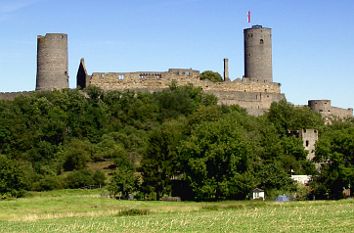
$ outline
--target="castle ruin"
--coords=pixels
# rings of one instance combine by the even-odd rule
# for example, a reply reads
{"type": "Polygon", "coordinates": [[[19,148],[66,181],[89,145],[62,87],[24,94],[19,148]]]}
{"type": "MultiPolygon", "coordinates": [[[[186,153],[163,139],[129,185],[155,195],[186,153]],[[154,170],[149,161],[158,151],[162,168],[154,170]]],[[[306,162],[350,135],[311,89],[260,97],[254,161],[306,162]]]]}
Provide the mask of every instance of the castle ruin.
{"type": "Polygon", "coordinates": [[[308,107],[312,110],[321,114],[325,121],[325,123],[330,123],[334,120],[339,120],[348,118],[353,117],[353,108],[343,109],[344,108],[333,107],[331,104],[331,100],[309,100],[308,103],[308,107]]]}
{"type": "Polygon", "coordinates": [[[170,82],[175,82],[179,85],[185,85],[192,84],[193,86],[200,87],[207,93],[215,95],[219,99],[219,104],[230,105],[238,105],[246,109],[249,114],[259,116],[269,109],[272,103],[285,99],[285,95],[281,93],[280,84],[273,82],[272,71],[272,46],[271,29],[257,25],[244,30],[245,74],[243,78],[230,81],[229,74],[229,62],[227,58],[224,59],[224,82],[214,82],[206,80],[200,80],[200,72],[192,69],[169,69],[168,71],[160,72],[145,71],[139,72],[120,72],[98,73],[88,74],[83,59],[81,60],[77,75],[77,86],[83,88],[92,85],[102,88],[104,90],[114,90],[127,91],[125,90],[154,92],[169,88],[170,82]]]}
{"type": "MultiPolygon", "coordinates": [[[[96,72],[88,74],[85,64],[84,59],[81,59],[77,75],[77,88],[85,88],[91,85],[99,87],[106,91],[113,90],[125,91],[152,92],[160,91],[168,88],[172,82],[182,85],[192,84],[194,86],[202,88],[206,92],[214,95],[218,98],[219,104],[230,105],[237,105],[246,109],[249,114],[254,115],[261,115],[269,109],[272,103],[285,99],[285,95],[281,93],[280,84],[273,81],[272,68],[272,33],[271,28],[267,28],[260,25],[255,25],[250,28],[246,28],[243,32],[244,38],[244,75],[242,79],[238,78],[232,81],[229,76],[229,60],[225,57],[224,62],[223,82],[214,82],[207,80],[200,80],[200,72],[192,69],[169,69],[168,71],[114,72],[100,73],[96,72]]],[[[37,58],[36,91],[60,89],[64,89],[69,87],[68,78],[68,38],[67,34],[59,33],[48,33],[44,36],[40,35],[37,38],[37,58]]],[[[308,106],[313,110],[320,113],[324,117],[327,123],[336,118],[342,119],[353,116],[353,108],[343,109],[331,106],[330,100],[310,100],[308,106]]],[[[12,93],[0,93],[0,100],[10,100],[20,95],[28,95],[32,92],[14,92],[12,93]]]]}

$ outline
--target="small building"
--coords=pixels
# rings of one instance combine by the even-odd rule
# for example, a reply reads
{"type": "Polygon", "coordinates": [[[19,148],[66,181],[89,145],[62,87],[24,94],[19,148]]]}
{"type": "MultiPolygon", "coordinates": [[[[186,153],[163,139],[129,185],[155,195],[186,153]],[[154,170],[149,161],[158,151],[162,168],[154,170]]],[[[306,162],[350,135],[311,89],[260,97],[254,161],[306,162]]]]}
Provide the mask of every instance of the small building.
{"type": "Polygon", "coordinates": [[[291,175],[291,179],[297,182],[298,183],[305,185],[309,185],[307,184],[311,181],[312,177],[311,175],[291,175]]]}
{"type": "Polygon", "coordinates": [[[252,200],[258,200],[260,199],[265,200],[265,194],[264,190],[257,188],[255,188],[252,192],[252,200]]]}

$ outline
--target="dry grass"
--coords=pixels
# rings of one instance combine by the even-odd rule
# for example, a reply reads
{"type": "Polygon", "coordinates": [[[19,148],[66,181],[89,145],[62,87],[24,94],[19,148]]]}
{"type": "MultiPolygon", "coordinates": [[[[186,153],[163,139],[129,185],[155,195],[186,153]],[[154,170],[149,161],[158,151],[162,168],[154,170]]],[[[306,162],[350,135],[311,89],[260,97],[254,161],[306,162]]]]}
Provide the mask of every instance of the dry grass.
{"type": "Polygon", "coordinates": [[[0,202],[0,232],[109,232],[249,232],[354,232],[354,200],[336,201],[297,202],[287,203],[259,202],[231,202],[209,203],[179,202],[155,202],[119,201],[101,197],[99,191],[81,191],[60,191],[36,194],[32,197],[16,200],[0,202]]]}

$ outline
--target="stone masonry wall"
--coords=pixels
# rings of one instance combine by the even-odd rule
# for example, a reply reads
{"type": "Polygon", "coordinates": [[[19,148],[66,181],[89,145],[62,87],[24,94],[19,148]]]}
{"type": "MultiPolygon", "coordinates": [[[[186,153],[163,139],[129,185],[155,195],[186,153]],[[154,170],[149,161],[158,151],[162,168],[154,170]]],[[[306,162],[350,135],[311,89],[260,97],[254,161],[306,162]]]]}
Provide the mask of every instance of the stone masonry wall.
{"type": "Polygon", "coordinates": [[[259,83],[255,82],[238,80],[227,82],[215,82],[200,80],[198,76],[184,76],[156,72],[156,73],[148,72],[150,73],[137,72],[132,73],[93,73],[90,79],[90,84],[93,85],[98,86],[105,90],[115,90],[144,89],[148,88],[157,89],[163,89],[168,88],[172,81],[176,81],[180,85],[184,85],[191,84],[198,87],[202,87],[206,91],[230,91],[251,92],[280,93],[280,84],[276,83],[259,83]]]}
{"type": "Polygon", "coordinates": [[[169,87],[173,81],[177,82],[177,85],[185,85],[192,84],[193,86],[200,87],[207,93],[213,94],[219,99],[219,104],[230,105],[238,105],[246,109],[250,115],[261,115],[270,108],[272,102],[278,102],[286,97],[280,92],[280,84],[271,82],[267,83],[254,82],[247,79],[223,82],[214,82],[199,79],[199,72],[189,69],[171,69],[167,72],[141,72],[119,73],[93,73],[90,79],[90,85],[98,86],[104,90],[117,90],[124,91],[128,90],[154,92],[156,91],[160,91],[169,87]]]}
{"type": "Polygon", "coordinates": [[[302,138],[304,149],[308,152],[307,157],[308,160],[313,160],[315,156],[315,148],[316,142],[317,142],[319,137],[318,132],[318,130],[314,129],[302,129],[300,132],[300,137],[302,138]]]}
{"type": "Polygon", "coordinates": [[[353,117],[353,109],[351,108],[346,109],[342,108],[334,107],[331,104],[331,100],[309,100],[308,102],[308,106],[314,111],[320,113],[325,120],[326,123],[330,123],[334,119],[344,119],[348,118],[353,117]]]}
{"type": "Polygon", "coordinates": [[[19,96],[23,96],[30,95],[34,93],[33,91],[30,91],[26,92],[0,92],[0,100],[13,100],[17,97],[19,96]]]}

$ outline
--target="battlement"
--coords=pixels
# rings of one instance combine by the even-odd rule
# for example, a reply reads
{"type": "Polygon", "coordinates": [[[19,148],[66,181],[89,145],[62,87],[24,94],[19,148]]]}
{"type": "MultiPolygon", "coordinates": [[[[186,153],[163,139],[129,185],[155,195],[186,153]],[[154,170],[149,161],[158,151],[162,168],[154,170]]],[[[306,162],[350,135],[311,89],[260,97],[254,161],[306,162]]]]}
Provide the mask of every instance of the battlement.
{"type": "Polygon", "coordinates": [[[38,34],[37,39],[54,40],[60,40],[67,39],[68,35],[64,33],[46,33],[45,36],[41,35],[39,35],[38,34]]]}

